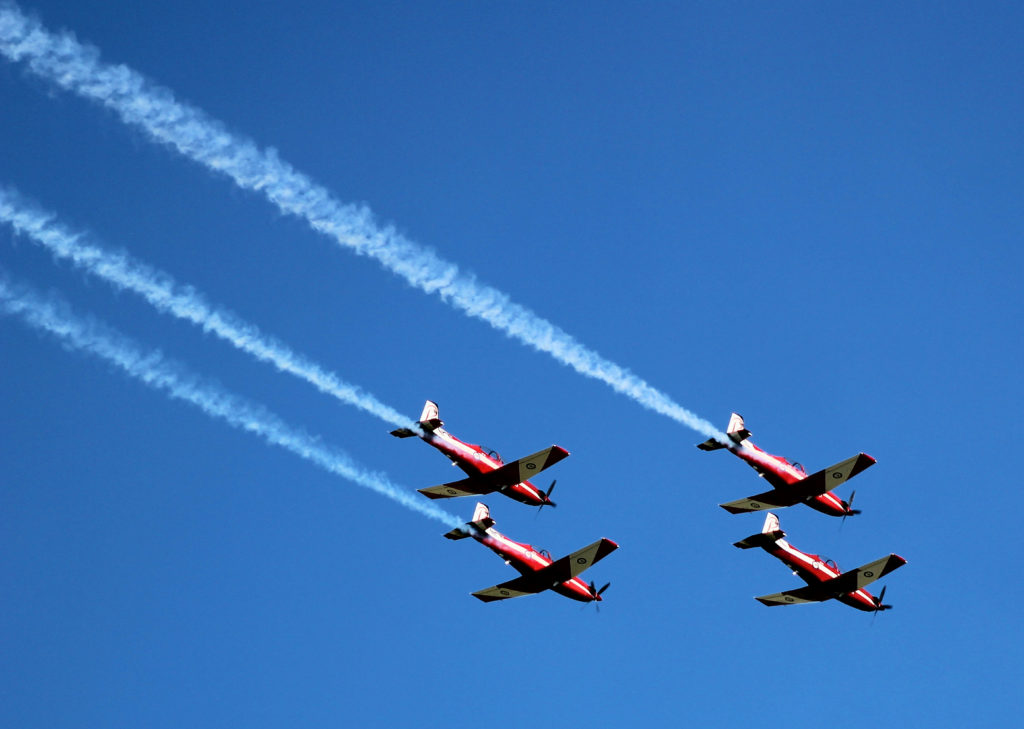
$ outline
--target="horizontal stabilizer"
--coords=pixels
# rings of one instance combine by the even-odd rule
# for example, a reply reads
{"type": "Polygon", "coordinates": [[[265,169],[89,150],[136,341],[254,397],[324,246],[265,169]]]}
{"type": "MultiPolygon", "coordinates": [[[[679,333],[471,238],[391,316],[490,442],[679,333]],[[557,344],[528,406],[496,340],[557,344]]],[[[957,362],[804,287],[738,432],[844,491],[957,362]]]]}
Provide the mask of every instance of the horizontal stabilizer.
{"type": "Polygon", "coordinates": [[[711,438],[704,442],[697,445],[698,448],[704,451],[712,451],[728,447],[725,444],[713,438],[711,438]]]}
{"type": "Polygon", "coordinates": [[[437,418],[433,418],[428,420],[420,421],[419,425],[424,430],[428,432],[432,432],[437,429],[443,426],[443,422],[437,418]]]}
{"type": "MultiPolygon", "coordinates": [[[[752,436],[751,432],[745,428],[743,417],[736,413],[732,413],[727,429],[726,434],[732,443],[738,445],[752,436]]],[[[726,443],[715,438],[712,438],[696,446],[701,450],[710,451],[731,447],[730,444],[726,443]]]]}
{"type": "MultiPolygon", "coordinates": [[[[420,419],[417,424],[423,432],[432,432],[443,426],[443,422],[439,418],[438,406],[432,401],[427,400],[421,413],[420,419]]],[[[405,427],[390,431],[390,434],[396,437],[403,438],[411,437],[420,435],[421,434],[412,429],[405,427]]]]}
{"type": "MultiPolygon", "coordinates": [[[[421,421],[417,424],[423,432],[432,432],[443,426],[442,420],[432,419],[434,420],[421,421]]],[[[410,428],[403,427],[390,431],[390,434],[396,437],[405,438],[417,436],[422,434],[410,428]]]]}
{"type": "Polygon", "coordinates": [[[781,528],[778,517],[773,513],[769,512],[766,516],[761,532],[738,542],[734,543],[734,546],[745,549],[756,547],[760,547],[767,548],[784,537],[786,533],[781,528]]]}
{"type": "Polygon", "coordinates": [[[455,540],[461,539],[483,533],[495,525],[495,521],[491,518],[489,510],[486,504],[478,502],[475,508],[472,520],[461,527],[456,528],[443,535],[447,538],[455,540]]]}
{"type": "Polygon", "coordinates": [[[733,544],[733,546],[744,549],[759,547],[768,547],[785,536],[785,532],[781,530],[770,532],[756,534],[733,544]]]}

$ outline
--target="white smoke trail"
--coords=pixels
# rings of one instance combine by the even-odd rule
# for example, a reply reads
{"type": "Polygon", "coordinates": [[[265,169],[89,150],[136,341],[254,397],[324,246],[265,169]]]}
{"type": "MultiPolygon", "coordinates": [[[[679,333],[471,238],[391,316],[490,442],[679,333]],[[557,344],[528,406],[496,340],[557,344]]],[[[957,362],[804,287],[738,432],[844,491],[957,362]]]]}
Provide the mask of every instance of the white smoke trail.
{"type": "Polygon", "coordinates": [[[131,341],[106,326],[79,318],[69,312],[65,304],[44,298],[22,286],[14,285],[0,269],[0,314],[16,316],[33,328],[47,332],[68,348],[91,354],[116,366],[135,379],[174,398],[191,403],[212,417],[220,419],[235,427],[258,435],[268,443],[281,447],[332,473],[384,496],[412,510],[452,527],[459,527],[462,523],[457,517],[420,498],[415,492],[402,489],[380,474],[370,472],[359,466],[344,452],[321,444],[309,434],[292,428],[262,407],[244,400],[189,373],[180,366],[167,360],[158,351],[144,352],[131,341]]]}
{"type": "Polygon", "coordinates": [[[27,18],[14,3],[0,4],[0,52],[13,62],[25,62],[33,72],[53,83],[112,109],[124,122],[141,128],[153,137],[206,167],[228,175],[242,188],[261,192],[283,212],[304,218],[310,226],[360,254],[370,256],[426,293],[434,293],[453,306],[590,377],[595,378],[650,409],[717,440],[728,443],[727,437],[710,423],[687,410],[637,376],[591,350],[563,330],[524,307],[511,301],[505,293],[476,281],[475,277],[388,227],[378,226],[368,208],[339,203],[327,190],[279,159],[274,149],[261,150],[253,141],[235,134],[197,108],[176,101],[171,91],[156,85],[128,67],[101,62],[97,48],[79,43],[70,33],[51,33],[35,19],[27,18]]]}
{"type": "Polygon", "coordinates": [[[262,334],[257,327],[242,321],[230,312],[212,307],[191,287],[177,284],[171,276],[141,263],[123,252],[110,252],[81,241],[82,235],[71,232],[55,221],[54,216],[27,203],[13,190],[0,186],[0,219],[48,250],[56,257],[67,260],[119,288],[136,292],[159,310],[195,324],[255,357],[308,382],[321,391],[399,427],[415,427],[410,420],[358,387],[342,380],[338,376],[307,360],[291,350],[284,344],[262,334]]]}

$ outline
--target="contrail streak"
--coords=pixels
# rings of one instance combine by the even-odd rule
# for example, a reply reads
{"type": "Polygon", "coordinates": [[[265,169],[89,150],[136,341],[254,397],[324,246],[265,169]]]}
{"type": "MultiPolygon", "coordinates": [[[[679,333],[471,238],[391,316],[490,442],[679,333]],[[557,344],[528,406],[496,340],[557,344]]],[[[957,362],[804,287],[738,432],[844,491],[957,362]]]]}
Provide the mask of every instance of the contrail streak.
{"type": "Polygon", "coordinates": [[[140,127],[156,140],[169,145],[200,164],[229,176],[242,188],[261,192],[283,212],[303,218],[312,228],[334,239],[338,244],[374,259],[424,292],[436,294],[451,305],[584,374],[601,381],[640,404],[708,436],[727,443],[725,434],[624,368],[602,357],[550,322],[511,300],[505,293],[481,283],[432,251],[405,238],[391,227],[378,225],[368,208],[340,203],[324,188],[280,159],[274,149],[260,149],[253,141],[237,135],[199,109],[176,101],[171,91],[153,83],[128,67],[101,62],[98,49],[80,43],[69,33],[50,33],[39,21],[26,17],[14,3],[0,4],[0,52],[13,62],[24,62],[37,75],[113,110],[125,123],[140,127]]]}
{"type": "Polygon", "coordinates": [[[128,339],[106,326],[79,318],[69,312],[65,304],[44,298],[22,286],[14,285],[0,269],[0,314],[16,316],[31,327],[51,334],[67,348],[91,354],[114,365],[130,376],[157,390],[163,391],[172,398],[189,402],[210,416],[224,421],[235,427],[258,435],[268,443],[281,447],[332,473],[384,496],[412,510],[452,527],[461,527],[462,520],[432,504],[421,501],[415,493],[398,487],[382,475],[370,472],[359,466],[343,451],[320,444],[313,436],[289,426],[261,406],[251,403],[193,375],[180,366],[167,360],[157,351],[145,352],[128,339]]]}
{"type": "Polygon", "coordinates": [[[82,241],[82,235],[71,232],[57,222],[53,215],[27,203],[13,190],[0,186],[0,219],[48,250],[56,257],[67,260],[120,289],[127,289],[140,295],[159,310],[195,324],[260,360],[271,363],[280,370],[301,378],[321,391],[399,427],[409,427],[412,421],[366,392],[294,352],[284,344],[262,334],[257,327],[242,321],[230,312],[212,307],[193,287],[178,285],[171,276],[135,260],[124,252],[110,252],[82,241]]]}

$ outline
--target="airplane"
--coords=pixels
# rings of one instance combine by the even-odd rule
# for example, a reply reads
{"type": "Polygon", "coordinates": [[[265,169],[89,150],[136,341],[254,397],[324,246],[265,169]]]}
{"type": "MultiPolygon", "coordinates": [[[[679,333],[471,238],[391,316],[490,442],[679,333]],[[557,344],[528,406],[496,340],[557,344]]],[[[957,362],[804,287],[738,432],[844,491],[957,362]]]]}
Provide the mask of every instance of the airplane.
{"type": "Polygon", "coordinates": [[[761,532],[734,544],[737,548],[745,549],[760,547],[793,569],[794,573],[808,583],[808,586],[754,598],[767,606],[785,605],[812,602],[819,602],[834,598],[845,604],[866,612],[885,611],[893,606],[883,604],[886,587],[883,587],[878,597],[872,596],[864,587],[906,564],[906,560],[896,554],[892,554],[863,566],[843,573],[834,561],[800,551],[786,541],[777,516],[769,511],[761,532]]]}
{"type": "Polygon", "coordinates": [[[482,495],[497,491],[520,502],[541,507],[556,505],[550,498],[555,482],[544,492],[535,487],[528,479],[569,456],[569,452],[556,445],[509,463],[504,463],[497,452],[463,442],[444,430],[437,404],[427,400],[418,423],[419,432],[409,428],[401,428],[391,431],[391,435],[401,438],[417,436],[439,450],[467,474],[468,478],[417,491],[432,499],[449,498],[470,495],[482,495]]]}
{"type": "Polygon", "coordinates": [[[478,502],[471,521],[444,534],[446,538],[457,540],[471,537],[488,547],[521,573],[520,577],[471,594],[484,602],[508,599],[541,592],[550,589],[566,597],[582,602],[602,601],[602,594],[609,586],[609,582],[599,589],[592,583],[585,582],[578,576],[585,570],[618,548],[617,543],[605,538],[557,560],[553,560],[547,550],[538,550],[530,545],[513,541],[493,528],[495,523],[486,505],[478,502]]]}
{"type": "Polygon", "coordinates": [[[732,514],[786,507],[802,502],[827,515],[843,517],[859,514],[859,510],[851,509],[855,491],[848,502],[831,493],[833,489],[876,463],[875,458],[863,453],[808,476],[801,464],[765,452],[750,441],[751,433],[745,427],[743,417],[733,412],[727,430],[730,444],[724,444],[713,438],[697,445],[700,450],[710,451],[726,448],[750,465],[758,474],[772,485],[773,490],[719,505],[732,514]]]}

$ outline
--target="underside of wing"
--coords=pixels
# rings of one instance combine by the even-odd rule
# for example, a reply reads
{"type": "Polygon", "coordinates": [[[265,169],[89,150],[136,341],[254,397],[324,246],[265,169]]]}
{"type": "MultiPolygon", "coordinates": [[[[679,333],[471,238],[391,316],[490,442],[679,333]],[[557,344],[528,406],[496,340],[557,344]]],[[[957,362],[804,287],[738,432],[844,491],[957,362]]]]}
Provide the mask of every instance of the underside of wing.
{"type": "Polygon", "coordinates": [[[479,488],[478,484],[470,478],[465,480],[417,490],[421,493],[429,498],[434,499],[451,498],[470,495],[481,495],[490,493],[495,489],[479,488]]]}
{"type": "Polygon", "coordinates": [[[568,452],[556,445],[521,459],[506,464],[492,471],[442,485],[418,490],[430,498],[447,498],[468,495],[481,495],[493,492],[525,481],[568,456],[568,452]]]}
{"type": "Polygon", "coordinates": [[[875,459],[865,453],[861,453],[856,456],[830,467],[817,472],[808,476],[785,490],[790,491],[800,500],[820,495],[832,490],[838,486],[876,463],[875,459]]]}
{"type": "Polygon", "coordinates": [[[512,462],[508,463],[493,471],[480,477],[493,483],[495,489],[524,482],[567,457],[570,453],[556,444],[543,450],[512,462]]]}
{"type": "Polygon", "coordinates": [[[895,554],[891,554],[886,557],[879,559],[860,567],[845,572],[837,577],[822,583],[820,587],[829,589],[834,594],[842,594],[857,591],[907,563],[905,559],[895,554]]]}
{"type": "Polygon", "coordinates": [[[471,593],[483,602],[488,602],[513,598],[538,593],[553,586],[547,582],[543,583],[537,579],[537,573],[525,575],[489,588],[471,593]]]}
{"type": "Polygon", "coordinates": [[[829,593],[821,590],[821,586],[817,585],[814,585],[754,598],[766,606],[788,605],[815,602],[820,602],[829,599],[833,596],[829,593]]]}
{"type": "Polygon", "coordinates": [[[553,584],[567,581],[577,576],[585,570],[618,548],[617,544],[611,540],[602,537],[602,539],[555,561],[535,574],[540,575],[545,575],[545,581],[553,584]]]}
{"type": "Polygon", "coordinates": [[[720,504],[722,508],[733,514],[751,512],[791,506],[801,501],[802,497],[792,495],[787,491],[778,489],[731,502],[720,504]]]}

